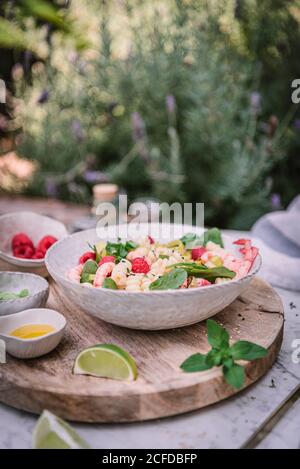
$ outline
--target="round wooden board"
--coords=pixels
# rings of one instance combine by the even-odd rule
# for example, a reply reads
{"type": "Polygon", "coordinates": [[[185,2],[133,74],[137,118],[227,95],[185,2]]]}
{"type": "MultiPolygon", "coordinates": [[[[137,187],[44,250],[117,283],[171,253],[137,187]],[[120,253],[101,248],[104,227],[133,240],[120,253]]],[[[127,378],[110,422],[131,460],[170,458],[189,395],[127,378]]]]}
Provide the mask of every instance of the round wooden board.
{"type": "MultiPolygon", "coordinates": [[[[180,329],[155,332],[135,331],[121,328],[105,323],[82,312],[67,300],[54,282],[51,282],[51,291],[48,303],[48,307],[58,310],[66,316],[68,325],[64,340],[56,350],[47,356],[32,360],[24,361],[8,357],[8,363],[0,366],[0,401],[14,407],[36,413],[47,409],[64,418],[75,421],[88,422],[121,422],[138,421],[175,415],[203,407],[233,395],[238,392],[224,382],[221,370],[217,368],[208,371],[189,374],[183,373],[179,367],[183,360],[195,352],[206,352],[209,348],[207,341],[205,322],[180,329]],[[98,343],[115,343],[127,349],[136,359],[139,372],[138,379],[134,382],[124,382],[84,376],[73,376],[72,371],[73,363],[78,352],[86,347],[98,343]]],[[[242,339],[256,342],[267,348],[269,352],[266,358],[246,364],[246,378],[245,387],[259,379],[272,365],[279,351],[282,340],[284,316],[281,300],[272,287],[260,279],[254,279],[247,291],[231,305],[214,318],[227,328],[233,342],[242,339]]]]}

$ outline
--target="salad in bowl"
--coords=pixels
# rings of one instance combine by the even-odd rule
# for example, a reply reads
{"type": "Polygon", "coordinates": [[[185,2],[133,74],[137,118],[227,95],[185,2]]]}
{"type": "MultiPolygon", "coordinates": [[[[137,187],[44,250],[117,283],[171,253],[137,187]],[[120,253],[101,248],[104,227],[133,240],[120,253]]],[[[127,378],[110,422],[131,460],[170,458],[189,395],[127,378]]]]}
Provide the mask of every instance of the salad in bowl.
{"type": "Polygon", "coordinates": [[[261,259],[257,248],[247,239],[234,240],[222,235],[217,228],[206,230],[184,226],[184,235],[181,227],[177,229],[180,236],[176,237],[176,225],[172,225],[175,236],[169,240],[154,238],[150,234],[147,223],[138,238],[112,239],[107,234],[99,239],[94,229],[77,233],[59,241],[50,248],[46,256],[46,265],[50,274],[64,290],[65,295],[84,311],[108,322],[121,326],[139,329],[154,330],[180,327],[200,321],[212,316],[227,306],[239,296],[259,270],[261,263],[261,259]]]}

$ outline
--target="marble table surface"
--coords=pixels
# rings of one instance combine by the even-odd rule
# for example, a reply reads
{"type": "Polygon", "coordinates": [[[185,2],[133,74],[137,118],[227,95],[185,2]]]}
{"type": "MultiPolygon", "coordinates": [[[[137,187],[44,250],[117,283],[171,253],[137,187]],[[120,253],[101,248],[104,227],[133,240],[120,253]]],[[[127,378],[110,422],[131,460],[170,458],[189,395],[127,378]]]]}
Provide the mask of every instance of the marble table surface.
{"type": "MultiPolygon", "coordinates": [[[[108,449],[119,448],[123,449],[134,448],[154,449],[223,448],[300,448],[300,360],[293,360],[294,341],[300,338],[300,293],[276,288],[284,304],[285,316],[285,326],[283,342],[279,355],[272,369],[258,382],[231,398],[209,407],[180,416],[141,423],[119,424],[73,424],[75,429],[88,441],[91,447],[108,449]]],[[[31,448],[32,433],[38,417],[0,404],[0,449],[31,448]]]]}

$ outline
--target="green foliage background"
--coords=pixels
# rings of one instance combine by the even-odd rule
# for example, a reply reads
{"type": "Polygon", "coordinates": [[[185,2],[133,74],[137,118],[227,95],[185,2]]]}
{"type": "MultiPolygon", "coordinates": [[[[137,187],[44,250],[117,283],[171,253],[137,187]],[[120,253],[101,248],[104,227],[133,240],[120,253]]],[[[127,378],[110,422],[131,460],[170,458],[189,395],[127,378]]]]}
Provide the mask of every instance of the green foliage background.
{"type": "Polygon", "coordinates": [[[298,55],[300,10],[298,1],[287,2],[283,0],[207,1],[176,0],[160,1],[89,2],[81,0],[76,4],[87,26],[87,47],[79,52],[71,42],[62,41],[60,35],[54,35],[47,56],[34,64],[30,86],[17,76],[16,87],[18,96],[17,111],[23,131],[18,141],[18,153],[39,162],[39,170],[28,190],[32,194],[45,194],[88,202],[91,196],[91,186],[98,181],[113,181],[126,189],[131,199],[138,197],[154,197],[164,201],[205,201],[205,223],[246,230],[261,215],[272,208],[272,193],[279,192],[284,206],[299,191],[299,122],[297,118],[297,106],[291,104],[291,81],[300,76],[298,55]]]}

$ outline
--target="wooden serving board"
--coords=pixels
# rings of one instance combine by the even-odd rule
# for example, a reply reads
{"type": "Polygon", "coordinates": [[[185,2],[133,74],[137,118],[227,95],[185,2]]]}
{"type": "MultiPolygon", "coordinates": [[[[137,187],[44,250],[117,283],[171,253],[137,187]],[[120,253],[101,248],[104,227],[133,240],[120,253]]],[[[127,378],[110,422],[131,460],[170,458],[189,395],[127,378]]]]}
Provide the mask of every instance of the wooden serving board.
{"type": "MultiPolygon", "coordinates": [[[[75,304],[70,303],[56,284],[52,280],[48,306],[59,311],[65,315],[68,321],[67,331],[64,339],[57,349],[47,356],[32,360],[24,361],[9,357],[7,363],[0,366],[0,401],[14,407],[36,413],[47,409],[64,418],[75,421],[90,422],[124,422],[145,420],[174,415],[200,408],[229,397],[237,392],[224,381],[221,370],[217,368],[208,371],[190,374],[183,373],[178,366],[191,354],[197,352],[206,352],[209,348],[207,341],[205,322],[180,329],[155,332],[135,331],[117,327],[92,317],[80,311],[75,304]],[[139,372],[138,379],[134,382],[123,382],[107,379],[72,375],[72,369],[75,357],[80,350],[98,343],[114,343],[123,347],[135,357],[139,372]]],[[[263,376],[272,365],[279,351],[282,340],[284,318],[281,300],[271,286],[259,279],[254,279],[247,291],[230,306],[214,318],[227,328],[233,341],[244,339],[252,341],[268,348],[269,354],[263,359],[245,364],[246,376],[245,388],[263,376]]]]}

